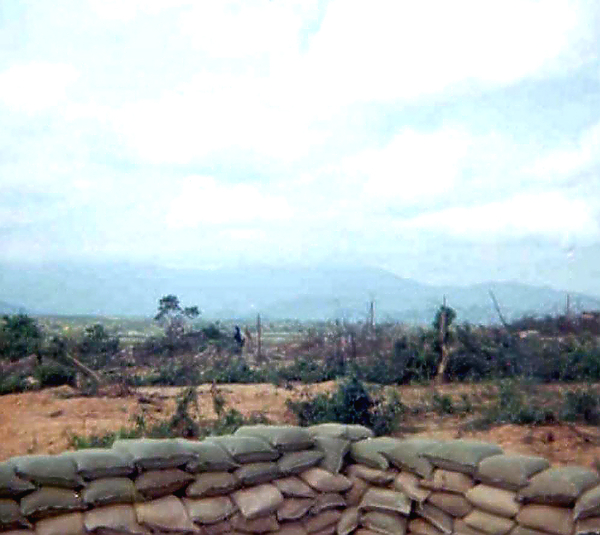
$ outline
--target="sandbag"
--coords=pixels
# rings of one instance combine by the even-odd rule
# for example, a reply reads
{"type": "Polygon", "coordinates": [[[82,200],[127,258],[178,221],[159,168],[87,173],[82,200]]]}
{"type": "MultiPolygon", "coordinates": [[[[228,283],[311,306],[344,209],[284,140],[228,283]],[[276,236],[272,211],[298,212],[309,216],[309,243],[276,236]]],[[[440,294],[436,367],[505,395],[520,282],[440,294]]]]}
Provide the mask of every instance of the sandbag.
{"type": "Polygon", "coordinates": [[[185,492],[186,496],[195,498],[216,496],[230,493],[240,487],[240,481],[236,478],[234,474],[227,472],[207,472],[196,476],[195,480],[187,487],[185,492]]]}
{"type": "Polygon", "coordinates": [[[530,528],[517,524],[510,533],[510,535],[548,535],[547,533],[542,531],[530,528]]]}
{"type": "Polygon", "coordinates": [[[498,516],[481,510],[475,509],[463,519],[465,523],[473,528],[483,532],[489,535],[506,535],[515,525],[514,520],[507,518],[498,516]]]}
{"type": "Polygon", "coordinates": [[[360,464],[351,464],[346,471],[346,475],[350,476],[359,477],[372,484],[376,485],[385,486],[390,484],[394,480],[396,473],[390,470],[386,471],[376,469],[360,464]]]}
{"type": "Polygon", "coordinates": [[[430,496],[427,501],[447,513],[456,518],[461,518],[470,513],[473,507],[469,501],[461,494],[446,492],[433,492],[430,496]]]}
{"type": "Polygon", "coordinates": [[[107,478],[97,479],[89,483],[84,489],[82,493],[82,498],[85,505],[96,507],[106,505],[122,503],[132,503],[141,498],[137,492],[133,481],[128,478],[123,477],[119,478],[107,478]]]}
{"type": "Polygon", "coordinates": [[[182,501],[189,517],[194,522],[201,524],[212,524],[226,520],[234,514],[238,509],[228,496],[217,496],[219,497],[195,498],[184,498],[182,501]]]}
{"type": "Polygon", "coordinates": [[[419,503],[423,502],[431,495],[431,490],[421,487],[419,478],[415,475],[409,472],[401,472],[394,478],[393,488],[403,493],[413,500],[419,503]]]}
{"type": "Polygon", "coordinates": [[[411,501],[405,494],[389,489],[385,489],[373,487],[366,491],[360,503],[359,508],[362,511],[371,511],[375,510],[383,512],[393,512],[408,516],[411,511],[411,501]]]}
{"type": "Polygon", "coordinates": [[[124,477],[132,474],[135,468],[132,459],[126,455],[122,455],[117,451],[109,449],[95,448],[91,448],[60,454],[73,460],[75,464],[77,473],[82,477],[87,480],[112,477],[124,477]]]}
{"type": "Polygon", "coordinates": [[[344,495],[347,504],[350,506],[358,505],[362,499],[369,487],[367,482],[359,478],[349,478],[351,482],[352,486],[344,495]]]}
{"type": "Polygon", "coordinates": [[[282,525],[281,524],[277,534],[280,535],[307,535],[306,530],[301,522],[288,522],[282,525]]]}
{"type": "Polygon", "coordinates": [[[516,500],[516,494],[515,492],[490,486],[483,484],[479,484],[467,491],[466,496],[467,500],[474,506],[484,511],[497,515],[509,518],[513,518],[518,512],[520,508],[520,504],[516,500]]]}
{"type": "Polygon", "coordinates": [[[84,525],[83,513],[79,512],[75,512],[55,517],[43,519],[37,522],[35,527],[36,535],[87,535],[84,525]]]}
{"type": "Polygon", "coordinates": [[[394,466],[400,469],[408,471],[422,477],[430,477],[434,468],[433,464],[421,455],[427,452],[433,447],[442,443],[438,440],[423,438],[412,438],[408,439],[400,440],[396,447],[385,451],[382,453],[389,461],[394,466]]]}
{"type": "Polygon", "coordinates": [[[32,526],[22,514],[19,505],[16,501],[8,499],[0,499],[0,530],[4,530],[24,528],[28,528],[32,526]]]}
{"type": "Polygon", "coordinates": [[[313,532],[312,535],[335,535],[337,527],[335,523],[325,527],[320,530],[313,532]]]}
{"type": "Polygon", "coordinates": [[[338,438],[330,436],[314,436],[315,447],[324,454],[324,458],[319,462],[318,466],[329,471],[329,472],[336,473],[340,471],[343,465],[344,458],[350,449],[351,441],[344,438],[338,438]]]}
{"type": "Polygon", "coordinates": [[[181,439],[177,439],[177,441],[185,451],[192,455],[192,459],[185,465],[185,470],[192,473],[195,473],[232,470],[239,467],[239,463],[235,462],[229,454],[220,445],[206,441],[200,441],[181,439]]]}
{"type": "Polygon", "coordinates": [[[405,535],[407,528],[407,519],[399,514],[395,513],[375,511],[370,511],[363,514],[361,518],[361,525],[365,528],[372,531],[386,535],[405,535]]]}
{"type": "MultiPolygon", "coordinates": [[[[463,519],[456,519],[454,522],[454,526],[453,535],[485,535],[484,532],[470,526],[465,523],[463,519]]],[[[515,534],[514,533],[514,528],[512,532],[511,530],[511,535],[515,534]]]]}
{"type": "Polygon", "coordinates": [[[188,484],[195,479],[192,475],[179,469],[166,469],[162,470],[156,470],[145,472],[138,476],[135,480],[135,487],[138,493],[146,499],[154,499],[174,493],[188,484]]]}
{"type": "Polygon", "coordinates": [[[600,482],[600,478],[596,472],[579,466],[563,466],[550,468],[532,477],[528,485],[518,492],[517,499],[524,503],[535,503],[567,506],[571,505],[586,491],[600,482]]]}
{"type": "Polygon", "coordinates": [[[35,485],[31,482],[16,475],[14,465],[5,462],[0,464],[0,498],[17,498],[28,492],[30,492],[36,489],[35,485]]]}
{"type": "Polygon", "coordinates": [[[277,519],[281,522],[298,520],[306,515],[314,504],[314,499],[310,498],[286,498],[279,508],[277,510],[277,519]]]}
{"type": "Polygon", "coordinates": [[[43,487],[38,490],[31,493],[22,498],[20,502],[20,506],[22,514],[27,517],[35,520],[59,513],[66,513],[83,510],[85,507],[80,497],[75,491],[63,488],[47,487],[43,487]]]}
{"type": "Polygon", "coordinates": [[[575,530],[574,535],[600,535],[600,517],[589,517],[582,520],[577,521],[575,525],[575,530]]]}
{"type": "Polygon", "coordinates": [[[247,519],[238,513],[232,517],[231,522],[233,529],[239,531],[247,533],[260,533],[273,532],[279,530],[279,524],[275,515],[271,514],[251,519],[247,519]]]}
{"type": "Polygon", "coordinates": [[[345,508],[347,504],[342,495],[338,493],[322,493],[317,496],[311,509],[311,514],[316,515],[328,509],[345,508]]]}
{"type": "Polygon", "coordinates": [[[272,425],[251,425],[249,426],[243,426],[237,429],[233,436],[252,436],[262,439],[281,452],[290,452],[308,449],[313,446],[313,440],[309,432],[304,428],[293,426],[282,425],[278,426],[272,425]]]}
{"type": "Polygon", "coordinates": [[[71,459],[65,456],[41,455],[24,455],[26,456],[14,457],[7,463],[13,466],[15,474],[19,477],[40,486],[48,486],[72,489],[80,488],[83,484],[83,479],[77,474],[75,462],[71,459]]]}
{"type": "Polygon", "coordinates": [[[238,490],[233,493],[232,498],[244,517],[249,520],[275,512],[283,502],[284,498],[276,486],[266,483],[251,488],[238,490]]]}
{"type": "Polygon", "coordinates": [[[119,504],[95,508],[84,513],[83,520],[86,531],[90,533],[97,533],[101,531],[117,533],[125,535],[149,535],[149,531],[138,524],[136,514],[133,506],[128,504],[119,504]]]}
{"type": "Polygon", "coordinates": [[[596,486],[585,492],[581,495],[575,504],[574,511],[574,519],[577,519],[600,515],[600,486],[596,486]]]}
{"type": "Polygon", "coordinates": [[[141,439],[118,439],[113,444],[112,449],[120,453],[129,457],[137,468],[142,471],[149,470],[156,470],[172,468],[176,468],[184,465],[194,458],[194,454],[188,450],[176,439],[152,439],[145,438],[141,439]]]}
{"type": "Polygon", "coordinates": [[[298,477],[291,476],[289,477],[281,478],[274,481],[273,483],[285,497],[308,498],[316,497],[316,492],[308,485],[298,477]]]}
{"type": "Polygon", "coordinates": [[[384,453],[396,450],[401,443],[401,440],[390,437],[376,437],[378,438],[367,439],[353,443],[350,448],[350,456],[356,463],[363,464],[375,469],[386,470],[389,468],[389,462],[384,453]]]}
{"type": "Polygon", "coordinates": [[[408,523],[408,532],[417,535],[444,535],[444,533],[429,522],[424,519],[420,518],[412,518],[408,523]]]}
{"type": "Polygon", "coordinates": [[[190,533],[195,533],[198,531],[189,517],[181,501],[174,496],[168,496],[151,501],[135,504],[135,510],[138,523],[147,528],[153,531],[185,534],[190,533]]]}
{"type": "Polygon", "coordinates": [[[558,535],[570,535],[573,529],[572,510],[567,508],[544,505],[531,504],[523,506],[517,515],[516,520],[520,525],[534,529],[558,535]]]}
{"type": "Polygon", "coordinates": [[[281,476],[281,474],[277,462],[257,462],[245,464],[234,472],[235,477],[245,486],[250,486],[259,484],[269,482],[281,476]]]}
{"type": "Polygon", "coordinates": [[[510,454],[502,454],[485,458],[481,461],[475,474],[475,479],[494,486],[516,491],[528,484],[530,477],[548,468],[550,465],[549,461],[541,457],[510,454]]]}
{"type": "Polygon", "coordinates": [[[233,528],[229,519],[224,521],[213,524],[207,524],[202,526],[202,531],[206,533],[206,535],[220,535],[224,533],[228,533],[229,534],[234,532],[233,528]]]}
{"type": "Polygon", "coordinates": [[[436,469],[430,478],[424,479],[420,481],[422,487],[437,491],[453,492],[466,494],[465,493],[475,485],[473,478],[468,475],[463,473],[441,469],[436,469]]]}
{"type": "Polygon", "coordinates": [[[277,462],[279,469],[282,475],[290,475],[297,474],[305,470],[318,464],[324,457],[324,453],[318,450],[306,450],[304,451],[291,452],[283,455],[277,462]]]}
{"type": "Polygon", "coordinates": [[[349,507],[343,511],[338,521],[337,526],[337,535],[349,535],[358,528],[360,521],[360,515],[358,507],[349,507]]]}
{"type": "Polygon", "coordinates": [[[311,487],[320,492],[343,492],[349,490],[352,485],[351,480],[340,474],[333,474],[321,468],[313,467],[301,473],[299,477],[311,487]]]}
{"type": "Polygon", "coordinates": [[[303,524],[308,533],[315,533],[332,526],[336,527],[342,513],[337,510],[328,510],[314,516],[307,517],[303,522],[303,524]]]}
{"type": "Polygon", "coordinates": [[[30,529],[14,529],[16,530],[11,530],[3,532],[2,531],[2,535],[35,535],[35,531],[34,531],[30,529]]]}
{"type": "Polygon", "coordinates": [[[452,533],[453,529],[453,517],[448,514],[437,507],[429,503],[423,503],[421,504],[417,504],[415,508],[415,513],[425,519],[442,532],[448,534],[452,533]]]}
{"type": "Polygon", "coordinates": [[[374,434],[372,430],[364,426],[357,424],[324,423],[311,426],[307,428],[308,431],[311,436],[328,436],[350,440],[352,442],[374,437],[374,434]]]}
{"type": "Polygon", "coordinates": [[[265,441],[256,437],[248,436],[222,436],[218,437],[208,437],[205,442],[215,444],[223,448],[236,462],[243,463],[274,461],[280,457],[280,453],[265,441]]]}
{"type": "Polygon", "coordinates": [[[485,458],[503,453],[501,448],[495,444],[485,442],[465,440],[460,439],[445,442],[434,445],[421,454],[434,465],[438,467],[453,471],[462,472],[472,475],[476,473],[479,463],[485,458]]]}

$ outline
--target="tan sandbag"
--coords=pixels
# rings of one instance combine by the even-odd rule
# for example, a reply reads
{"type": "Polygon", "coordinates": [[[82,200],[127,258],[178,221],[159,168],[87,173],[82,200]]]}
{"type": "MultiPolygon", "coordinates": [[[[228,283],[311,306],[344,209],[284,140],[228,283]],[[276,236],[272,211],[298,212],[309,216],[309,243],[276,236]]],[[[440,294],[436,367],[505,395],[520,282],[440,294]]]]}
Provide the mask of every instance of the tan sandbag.
{"type": "Polygon", "coordinates": [[[104,478],[91,481],[84,489],[82,493],[82,498],[85,505],[97,507],[105,505],[120,503],[132,503],[141,498],[136,491],[134,483],[131,479],[123,477],[116,477],[112,478],[104,478]]]}
{"type": "Polygon", "coordinates": [[[316,515],[307,517],[303,522],[304,526],[308,533],[315,533],[332,526],[336,527],[342,513],[337,510],[328,510],[316,515]]]}
{"type": "Polygon", "coordinates": [[[234,472],[235,477],[240,481],[243,486],[250,486],[269,482],[281,476],[281,474],[277,462],[256,462],[252,463],[247,463],[243,465],[234,472]]]}
{"type": "Polygon", "coordinates": [[[230,521],[233,528],[235,530],[247,533],[260,533],[273,532],[279,530],[279,524],[274,513],[272,514],[255,518],[250,520],[245,518],[239,513],[232,517],[230,521]]]}
{"type": "Polygon", "coordinates": [[[478,441],[459,439],[445,442],[435,445],[425,451],[422,455],[434,465],[438,467],[453,471],[462,472],[472,475],[476,473],[479,463],[485,458],[503,453],[502,449],[496,444],[478,441]]]}
{"type": "Polygon", "coordinates": [[[277,532],[278,535],[307,535],[306,530],[301,522],[286,522],[285,524],[281,524],[279,529],[277,532]]]}
{"type": "Polygon", "coordinates": [[[283,496],[276,486],[266,483],[251,488],[238,490],[232,493],[232,499],[246,519],[252,519],[273,513],[280,507],[284,500],[283,496]]]}
{"type": "Polygon", "coordinates": [[[341,474],[333,474],[321,468],[313,467],[301,473],[299,477],[311,487],[320,492],[344,492],[350,489],[352,485],[351,481],[341,474]]]}
{"type": "Polygon", "coordinates": [[[32,482],[18,477],[15,473],[15,469],[13,465],[4,461],[3,463],[0,463],[0,498],[17,498],[28,492],[35,491],[36,487],[32,482]]]}
{"type": "Polygon", "coordinates": [[[20,502],[20,506],[22,514],[30,519],[36,520],[51,515],[62,513],[66,513],[83,510],[85,507],[80,497],[75,491],[63,488],[47,487],[43,487],[38,490],[31,493],[23,497],[20,502]]]}
{"type": "Polygon", "coordinates": [[[277,462],[278,468],[282,475],[290,475],[297,474],[305,470],[318,464],[325,456],[323,452],[318,450],[306,450],[304,451],[291,452],[283,455],[277,462]]]}
{"type": "Polygon", "coordinates": [[[144,472],[135,479],[135,487],[137,492],[146,499],[156,499],[176,492],[190,483],[194,478],[190,473],[177,469],[165,469],[163,470],[155,470],[144,472]]]}
{"type": "Polygon", "coordinates": [[[574,519],[586,518],[592,516],[600,516],[600,486],[596,486],[582,494],[575,504],[574,511],[574,519]]]}
{"type": "Polygon", "coordinates": [[[595,486],[600,482],[600,478],[595,471],[579,466],[564,466],[550,468],[532,477],[528,485],[518,492],[517,499],[524,503],[535,503],[567,506],[571,505],[587,490],[595,486]]]}
{"type": "Polygon", "coordinates": [[[198,531],[189,517],[181,501],[174,496],[168,496],[151,501],[135,504],[135,510],[138,523],[147,528],[153,531],[175,533],[196,533],[198,531]]]}
{"type": "Polygon", "coordinates": [[[279,452],[265,441],[259,438],[251,436],[229,436],[208,437],[204,442],[216,444],[221,447],[238,463],[246,463],[276,461],[281,455],[279,452]]]}
{"type": "Polygon", "coordinates": [[[32,526],[23,515],[21,512],[19,505],[16,501],[8,499],[0,499],[0,530],[4,530],[24,528],[28,528],[32,526]]]}
{"type": "Polygon", "coordinates": [[[131,458],[136,467],[140,470],[156,470],[172,468],[176,468],[185,464],[193,459],[194,455],[190,450],[186,449],[182,443],[175,439],[153,439],[143,438],[141,439],[119,439],[114,442],[112,448],[116,451],[131,458]]]}
{"type": "Polygon", "coordinates": [[[240,487],[240,482],[232,473],[220,471],[222,472],[209,472],[197,475],[192,483],[187,486],[185,492],[186,496],[193,498],[207,497],[228,494],[240,487]]]}
{"type": "MultiPolygon", "coordinates": [[[[485,535],[485,532],[481,531],[470,526],[465,523],[463,519],[455,519],[454,523],[454,527],[453,534],[456,535],[485,535]]],[[[515,532],[513,531],[515,530],[511,531],[511,535],[515,532]]]]}
{"type": "Polygon", "coordinates": [[[456,518],[461,518],[467,515],[473,508],[470,502],[461,494],[445,492],[433,492],[430,496],[427,501],[447,513],[456,518]]]}
{"type": "Polygon", "coordinates": [[[415,508],[415,513],[425,519],[442,532],[448,534],[452,533],[454,518],[437,507],[429,503],[423,503],[421,504],[417,504],[415,508]]]}
{"type": "Polygon", "coordinates": [[[348,506],[354,506],[359,504],[367,490],[370,488],[367,482],[359,478],[350,478],[352,486],[347,492],[343,494],[345,500],[348,506]]]}
{"type": "Polygon", "coordinates": [[[40,486],[47,486],[73,489],[77,489],[83,486],[83,479],[77,474],[75,462],[67,456],[53,455],[24,455],[26,456],[14,457],[7,463],[14,468],[15,475],[19,477],[40,486]]]}
{"type": "Polygon", "coordinates": [[[467,491],[466,498],[471,504],[477,508],[502,517],[513,518],[518,512],[520,508],[520,504],[516,500],[516,492],[498,488],[483,484],[480,484],[467,491]]]}
{"type": "Polygon", "coordinates": [[[337,528],[336,524],[332,524],[322,529],[312,533],[312,535],[335,535],[337,528]]]}
{"type": "Polygon", "coordinates": [[[517,524],[511,531],[509,535],[548,535],[547,533],[542,531],[530,528],[517,524]]]}
{"type": "Polygon", "coordinates": [[[318,514],[328,509],[345,508],[347,504],[342,495],[338,493],[322,493],[317,496],[312,507],[310,512],[314,515],[318,514]]]}
{"type": "Polygon", "coordinates": [[[338,521],[336,530],[338,535],[349,535],[357,529],[360,523],[360,515],[358,507],[349,507],[344,510],[341,515],[338,521]]]}
{"type": "Polygon", "coordinates": [[[394,466],[400,469],[408,471],[422,477],[430,477],[434,468],[433,464],[422,456],[426,452],[433,447],[441,443],[439,440],[424,438],[412,438],[400,440],[397,446],[382,453],[389,461],[394,466]]]}
{"type": "Polygon", "coordinates": [[[101,448],[90,448],[71,452],[65,452],[60,456],[66,456],[73,460],[75,464],[77,473],[86,480],[114,477],[124,477],[129,476],[133,473],[135,468],[132,460],[129,456],[120,454],[119,452],[111,449],[101,448]]]}
{"type": "Polygon", "coordinates": [[[219,522],[214,524],[210,524],[202,526],[202,531],[206,533],[206,535],[220,535],[224,533],[231,533],[234,531],[230,521],[226,519],[226,521],[219,522]]]}
{"type": "Polygon", "coordinates": [[[308,485],[297,477],[292,476],[288,477],[282,478],[273,481],[273,483],[285,497],[308,498],[315,497],[317,493],[308,485]]]}
{"type": "Polygon", "coordinates": [[[324,454],[324,458],[318,463],[318,466],[333,473],[338,473],[342,468],[345,456],[350,450],[351,441],[347,439],[328,436],[316,436],[314,439],[316,448],[324,454]]]}
{"type": "Polygon", "coordinates": [[[575,525],[575,530],[574,535],[600,535],[600,517],[589,517],[582,520],[577,521],[575,525]]]}
{"type": "Polygon", "coordinates": [[[359,508],[362,511],[371,511],[375,510],[383,512],[395,512],[407,516],[410,514],[412,504],[410,499],[402,493],[389,489],[385,489],[373,487],[366,491],[360,503],[359,508]]]}
{"type": "Polygon", "coordinates": [[[518,490],[528,484],[531,477],[543,470],[547,469],[550,465],[549,461],[541,457],[511,454],[502,454],[485,458],[479,464],[477,471],[475,475],[475,479],[496,487],[500,487],[510,490],[518,490]]]}
{"type": "Polygon", "coordinates": [[[35,528],[36,535],[87,535],[84,525],[83,517],[83,513],[79,512],[75,512],[41,520],[36,523],[35,528]]]}
{"type": "Polygon", "coordinates": [[[440,491],[462,493],[464,494],[475,485],[472,477],[463,473],[441,469],[436,469],[433,473],[431,478],[423,479],[420,482],[421,486],[433,490],[440,491]]]}
{"type": "Polygon", "coordinates": [[[239,467],[239,463],[235,462],[229,454],[219,445],[206,441],[202,441],[182,439],[177,439],[177,441],[184,450],[190,454],[192,458],[185,466],[186,471],[193,473],[197,473],[232,470],[239,467]]]}
{"type": "Polygon", "coordinates": [[[242,426],[235,431],[234,436],[252,436],[262,439],[281,452],[289,452],[305,450],[313,446],[313,440],[307,429],[296,426],[284,425],[269,425],[260,424],[252,425],[242,426]]]}
{"type": "Polygon", "coordinates": [[[237,508],[228,496],[219,496],[217,497],[193,498],[183,498],[182,502],[186,510],[189,517],[193,522],[201,524],[213,524],[228,519],[236,512],[237,508]]]}
{"type": "Polygon", "coordinates": [[[368,529],[359,527],[354,533],[356,534],[354,535],[378,535],[377,532],[369,530],[368,529]]]}
{"type": "Polygon", "coordinates": [[[132,505],[119,504],[95,508],[85,512],[83,520],[86,531],[90,533],[96,533],[102,530],[106,533],[110,530],[114,533],[130,535],[149,535],[149,531],[138,524],[134,508],[132,505]]]}
{"type": "Polygon", "coordinates": [[[405,494],[414,501],[421,503],[425,501],[431,494],[431,490],[421,487],[419,477],[409,472],[404,471],[395,476],[393,486],[395,489],[405,494]]]}
{"type": "Polygon", "coordinates": [[[363,527],[369,530],[386,535],[405,535],[407,530],[407,519],[399,514],[395,513],[375,511],[370,511],[362,514],[360,522],[363,527]]]}
{"type": "Polygon", "coordinates": [[[424,519],[420,518],[412,518],[408,523],[408,532],[417,535],[444,535],[444,533],[429,522],[424,519]]]}
{"type": "Polygon", "coordinates": [[[306,515],[314,504],[314,499],[310,498],[286,498],[277,510],[277,514],[276,514],[278,521],[282,522],[287,521],[293,521],[298,520],[306,515]]]}
{"type": "Polygon", "coordinates": [[[385,471],[376,469],[360,464],[354,464],[347,466],[346,475],[350,477],[359,477],[374,485],[385,486],[389,485],[394,480],[396,473],[390,470],[385,471]]]}
{"type": "Polygon", "coordinates": [[[571,509],[567,508],[544,505],[531,504],[523,506],[516,517],[516,521],[523,526],[553,534],[560,535],[570,535],[574,527],[571,509]]]}
{"type": "Polygon", "coordinates": [[[489,535],[505,535],[515,526],[515,522],[511,519],[494,515],[490,513],[476,509],[463,519],[465,523],[473,528],[483,532],[489,535]]]}

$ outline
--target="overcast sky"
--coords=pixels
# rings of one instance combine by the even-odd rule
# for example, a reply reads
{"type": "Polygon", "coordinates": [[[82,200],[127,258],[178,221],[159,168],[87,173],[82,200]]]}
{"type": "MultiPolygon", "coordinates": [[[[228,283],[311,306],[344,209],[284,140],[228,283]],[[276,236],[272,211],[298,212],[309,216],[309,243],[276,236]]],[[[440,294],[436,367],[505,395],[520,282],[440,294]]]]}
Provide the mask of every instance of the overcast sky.
{"type": "Polygon", "coordinates": [[[355,263],[382,266],[404,276],[431,283],[460,283],[513,279],[600,294],[600,2],[552,0],[326,1],[76,0],[0,0],[0,251],[4,261],[123,260],[203,267],[250,263],[284,264],[355,263]]]}

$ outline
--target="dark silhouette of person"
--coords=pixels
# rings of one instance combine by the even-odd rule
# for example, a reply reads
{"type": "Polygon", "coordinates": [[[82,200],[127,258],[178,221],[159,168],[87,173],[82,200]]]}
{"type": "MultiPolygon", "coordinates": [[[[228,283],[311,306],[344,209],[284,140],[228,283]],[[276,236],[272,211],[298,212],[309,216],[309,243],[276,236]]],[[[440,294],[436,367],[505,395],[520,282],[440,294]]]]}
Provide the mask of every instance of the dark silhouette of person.
{"type": "Polygon", "coordinates": [[[240,349],[244,346],[245,341],[241,333],[240,327],[236,325],[235,328],[234,339],[238,345],[240,349]]]}

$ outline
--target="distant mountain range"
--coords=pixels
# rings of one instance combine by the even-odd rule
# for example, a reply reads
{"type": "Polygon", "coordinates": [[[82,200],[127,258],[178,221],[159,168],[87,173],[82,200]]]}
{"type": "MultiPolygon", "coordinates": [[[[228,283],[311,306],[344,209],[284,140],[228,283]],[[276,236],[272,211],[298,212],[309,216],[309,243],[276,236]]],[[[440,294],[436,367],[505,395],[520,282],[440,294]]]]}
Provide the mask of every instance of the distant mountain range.
{"type": "Polygon", "coordinates": [[[11,315],[26,312],[25,308],[21,306],[16,305],[2,301],[0,301],[0,314],[6,314],[11,315]]]}
{"type": "MultiPolygon", "coordinates": [[[[153,316],[161,296],[172,293],[178,296],[184,306],[197,305],[208,318],[248,318],[260,312],[265,319],[296,319],[300,320],[339,319],[361,320],[366,318],[370,300],[374,299],[377,318],[416,323],[430,323],[445,294],[448,304],[458,312],[458,320],[476,323],[494,323],[497,319],[488,291],[493,290],[507,318],[517,318],[527,314],[540,315],[564,312],[567,292],[513,282],[496,282],[466,286],[433,286],[402,278],[382,269],[367,267],[344,267],[286,268],[252,267],[216,269],[177,269],[152,266],[114,263],[98,264],[72,264],[62,263],[31,266],[0,265],[0,299],[8,314],[22,309],[9,303],[21,303],[30,313],[39,314],[125,316],[153,316]]],[[[571,301],[575,310],[600,309],[600,298],[582,294],[571,294],[571,301]]]]}

